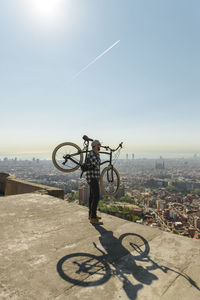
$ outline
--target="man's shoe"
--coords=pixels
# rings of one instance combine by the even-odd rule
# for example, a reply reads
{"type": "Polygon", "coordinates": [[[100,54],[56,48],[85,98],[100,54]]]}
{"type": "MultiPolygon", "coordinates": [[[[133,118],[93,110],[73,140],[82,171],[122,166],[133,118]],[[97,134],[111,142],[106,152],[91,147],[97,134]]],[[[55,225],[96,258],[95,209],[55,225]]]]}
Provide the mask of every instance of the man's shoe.
{"type": "Polygon", "coordinates": [[[101,225],[104,223],[97,218],[90,218],[90,223],[94,224],[98,224],[101,225]]]}
{"type": "MultiPolygon", "coordinates": [[[[99,219],[103,219],[101,217],[98,216],[95,218],[99,219]]],[[[90,220],[91,218],[89,215],[88,219],[90,220]]]]}

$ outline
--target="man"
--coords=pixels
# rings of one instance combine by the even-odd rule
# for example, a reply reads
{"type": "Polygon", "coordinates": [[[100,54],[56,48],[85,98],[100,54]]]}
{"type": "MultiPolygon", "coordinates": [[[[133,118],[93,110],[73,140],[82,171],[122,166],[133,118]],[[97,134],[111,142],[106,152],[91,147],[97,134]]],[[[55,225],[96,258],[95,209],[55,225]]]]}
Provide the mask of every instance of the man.
{"type": "Polygon", "coordinates": [[[92,149],[89,153],[87,158],[89,163],[91,167],[91,169],[86,172],[86,179],[90,187],[89,206],[89,218],[91,223],[94,224],[104,224],[98,220],[101,218],[97,216],[97,208],[99,200],[100,194],[99,186],[100,170],[100,162],[101,164],[99,153],[101,145],[101,144],[98,140],[94,140],[91,145],[92,145],[92,149]]]}

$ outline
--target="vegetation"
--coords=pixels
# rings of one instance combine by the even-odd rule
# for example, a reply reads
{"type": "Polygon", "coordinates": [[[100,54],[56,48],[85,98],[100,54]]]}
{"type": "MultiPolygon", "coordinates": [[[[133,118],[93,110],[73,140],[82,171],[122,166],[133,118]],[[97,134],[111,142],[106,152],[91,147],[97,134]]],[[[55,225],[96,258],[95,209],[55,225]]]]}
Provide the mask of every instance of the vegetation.
{"type": "Polygon", "coordinates": [[[132,217],[132,221],[135,222],[138,220],[142,219],[138,216],[133,215],[132,217]]]}
{"type": "Polygon", "coordinates": [[[127,196],[120,197],[120,199],[118,199],[122,202],[133,203],[133,200],[130,196],[126,195],[127,196]]]}
{"type": "Polygon", "coordinates": [[[118,205],[108,205],[102,200],[100,200],[98,206],[99,210],[102,212],[109,214],[114,215],[121,218],[131,221],[136,222],[136,221],[141,219],[140,217],[133,214],[132,209],[131,207],[118,205]]]}
{"type": "Polygon", "coordinates": [[[173,185],[169,185],[165,188],[169,191],[172,192],[177,192],[178,191],[176,187],[173,185]]]}
{"type": "Polygon", "coordinates": [[[79,198],[78,191],[74,192],[69,193],[68,200],[69,202],[73,202],[75,200],[79,198]]]}
{"type": "Polygon", "coordinates": [[[197,188],[193,190],[193,194],[199,195],[200,197],[200,188],[197,188]]]}
{"type": "Polygon", "coordinates": [[[145,192],[145,187],[140,184],[136,184],[138,185],[134,185],[132,189],[135,189],[140,191],[141,192],[145,192]]]}

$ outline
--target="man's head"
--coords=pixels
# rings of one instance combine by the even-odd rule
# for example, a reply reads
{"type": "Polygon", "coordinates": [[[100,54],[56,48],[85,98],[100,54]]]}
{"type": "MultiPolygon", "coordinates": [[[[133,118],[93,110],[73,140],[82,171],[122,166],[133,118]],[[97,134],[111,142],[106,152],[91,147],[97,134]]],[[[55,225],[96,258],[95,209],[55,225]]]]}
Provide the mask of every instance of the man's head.
{"type": "Polygon", "coordinates": [[[92,144],[90,145],[92,145],[92,149],[96,152],[100,151],[101,144],[99,140],[93,140],[92,144]]]}

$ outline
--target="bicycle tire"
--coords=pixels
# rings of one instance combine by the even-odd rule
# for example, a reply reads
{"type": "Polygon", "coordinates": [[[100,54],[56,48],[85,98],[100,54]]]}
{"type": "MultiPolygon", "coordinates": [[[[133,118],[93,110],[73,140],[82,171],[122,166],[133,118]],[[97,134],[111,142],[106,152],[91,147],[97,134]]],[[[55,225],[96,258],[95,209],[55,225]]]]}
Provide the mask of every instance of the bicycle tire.
{"type": "MultiPolygon", "coordinates": [[[[81,152],[81,148],[77,145],[73,143],[69,142],[59,144],[53,151],[52,154],[52,161],[55,167],[59,170],[63,172],[68,173],[76,171],[79,168],[83,161],[83,153],[81,152]],[[73,148],[71,149],[76,148],[72,151],[74,151],[74,154],[76,154],[75,150],[76,151],[78,150],[77,156],[78,156],[77,164],[76,166],[71,168],[69,167],[68,169],[64,167],[63,162],[58,162],[58,159],[56,157],[57,153],[62,147],[64,152],[64,147],[67,147],[65,146],[69,146],[73,148]],[[63,168],[62,166],[63,164],[63,168]]],[[[70,153],[65,153],[65,155],[68,154],[70,153]]],[[[62,158],[63,160],[65,159],[63,158],[62,158]]]]}
{"type": "Polygon", "coordinates": [[[103,193],[107,196],[114,196],[118,193],[120,184],[120,176],[118,172],[113,166],[109,165],[110,166],[105,167],[102,172],[100,176],[100,186],[103,193]],[[107,191],[105,185],[104,180],[104,176],[105,174],[108,178],[108,172],[112,169],[114,173],[116,176],[116,186],[113,191],[112,193],[111,191],[109,192],[107,191]]]}
{"type": "Polygon", "coordinates": [[[101,257],[87,253],[74,253],[67,255],[60,259],[57,264],[57,271],[62,278],[67,281],[73,284],[84,287],[91,286],[97,286],[103,284],[109,280],[111,276],[111,270],[109,264],[101,257]],[[94,281],[86,280],[93,277],[90,275],[96,275],[94,281]],[[74,270],[73,265],[79,266],[79,270],[74,270]],[[99,271],[103,272],[97,279],[96,277],[99,271]],[[72,260],[76,259],[76,261],[72,260]]]}

